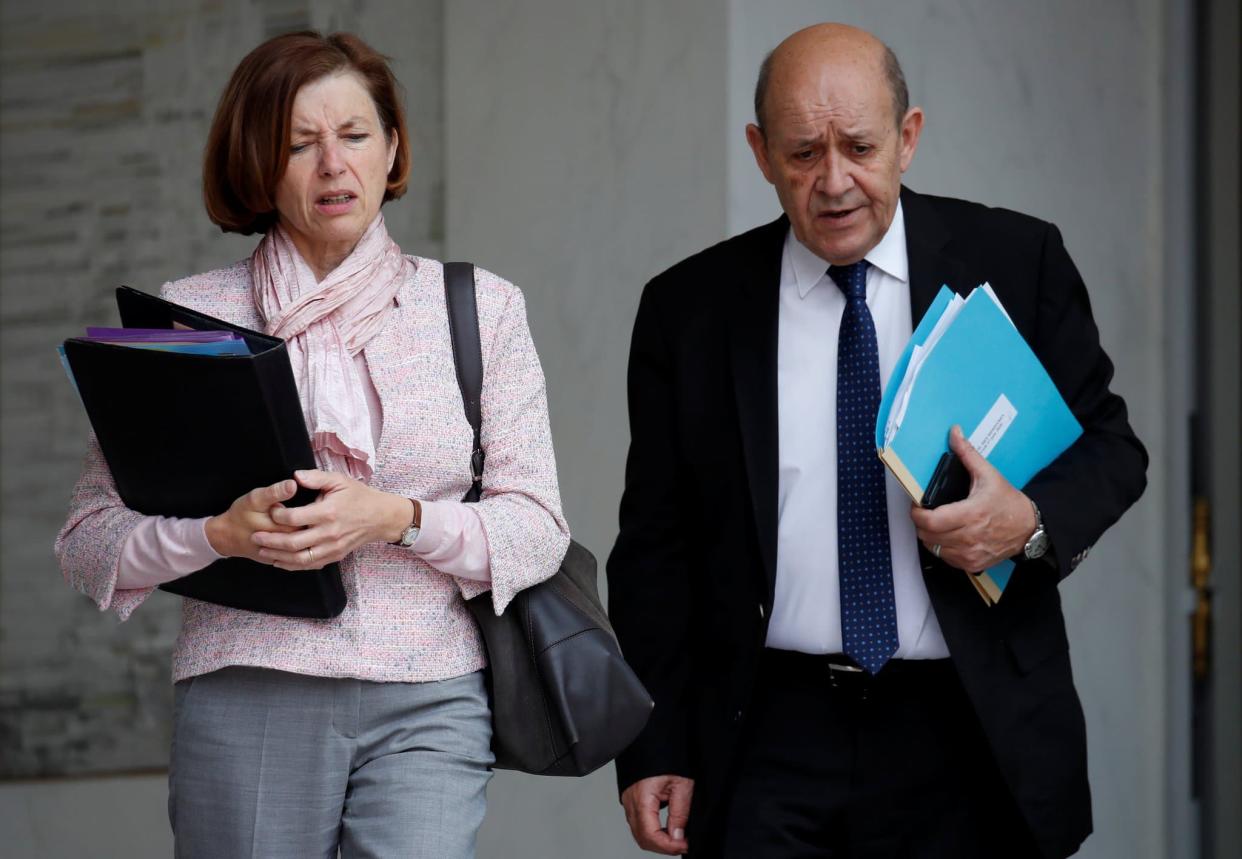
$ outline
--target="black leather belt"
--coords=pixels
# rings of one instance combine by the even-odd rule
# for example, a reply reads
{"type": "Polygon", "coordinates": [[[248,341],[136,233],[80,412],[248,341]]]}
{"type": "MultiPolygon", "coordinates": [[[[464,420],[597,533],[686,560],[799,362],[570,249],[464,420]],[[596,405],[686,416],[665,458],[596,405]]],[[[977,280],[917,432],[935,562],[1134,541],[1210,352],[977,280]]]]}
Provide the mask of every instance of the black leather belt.
{"type": "Polygon", "coordinates": [[[796,685],[813,685],[820,688],[827,687],[865,700],[873,690],[888,687],[895,691],[903,689],[934,688],[949,682],[956,684],[957,677],[949,659],[913,660],[893,659],[886,663],[876,675],[871,675],[844,654],[814,654],[770,648],[764,648],[761,664],[761,675],[763,679],[796,685]]]}

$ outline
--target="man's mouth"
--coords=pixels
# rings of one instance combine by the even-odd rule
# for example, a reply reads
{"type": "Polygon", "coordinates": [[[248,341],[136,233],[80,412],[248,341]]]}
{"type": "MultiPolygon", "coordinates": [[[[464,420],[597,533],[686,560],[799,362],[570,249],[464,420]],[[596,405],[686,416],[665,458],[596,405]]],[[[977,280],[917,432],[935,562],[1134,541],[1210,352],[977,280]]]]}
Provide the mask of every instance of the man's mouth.
{"type": "Polygon", "coordinates": [[[836,220],[842,220],[857,211],[856,207],[848,209],[843,209],[829,210],[821,213],[821,216],[836,220]]]}

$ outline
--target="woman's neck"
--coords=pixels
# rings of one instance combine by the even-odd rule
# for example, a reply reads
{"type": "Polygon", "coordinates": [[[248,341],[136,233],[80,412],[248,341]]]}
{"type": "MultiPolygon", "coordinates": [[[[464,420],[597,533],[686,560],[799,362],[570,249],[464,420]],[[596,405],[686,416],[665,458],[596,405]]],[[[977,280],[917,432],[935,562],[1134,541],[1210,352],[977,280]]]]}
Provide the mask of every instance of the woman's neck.
{"type": "Polygon", "coordinates": [[[292,231],[286,232],[299,254],[314,274],[316,282],[320,282],[347,258],[353,249],[353,245],[347,246],[339,244],[308,243],[303,236],[292,231]]]}

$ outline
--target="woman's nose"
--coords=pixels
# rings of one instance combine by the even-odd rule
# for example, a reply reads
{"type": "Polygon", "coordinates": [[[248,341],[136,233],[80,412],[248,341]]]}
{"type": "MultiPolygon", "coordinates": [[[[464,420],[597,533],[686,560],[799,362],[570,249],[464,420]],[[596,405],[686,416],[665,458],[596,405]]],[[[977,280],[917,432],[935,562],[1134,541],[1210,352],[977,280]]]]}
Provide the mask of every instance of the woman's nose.
{"type": "Polygon", "coordinates": [[[336,175],[343,172],[345,162],[339,144],[331,139],[320,146],[320,162],[319,166],[321,175],[327,176],[336,175]]]}

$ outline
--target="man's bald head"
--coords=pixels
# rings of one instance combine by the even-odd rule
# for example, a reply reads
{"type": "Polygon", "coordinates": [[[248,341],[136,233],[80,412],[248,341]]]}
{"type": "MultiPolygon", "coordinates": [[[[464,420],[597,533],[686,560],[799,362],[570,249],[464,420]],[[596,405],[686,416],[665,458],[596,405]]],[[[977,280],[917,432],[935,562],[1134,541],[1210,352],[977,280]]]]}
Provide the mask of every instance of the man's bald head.
{"type": "Polygon", "coordinates": [[[765,57],[760,67],[754,97],[755,122],[762,131],[765,127],[765,111],[769,91],[775,79],[778,90],[782,78],[809,63],[821,62],[831,58],[851,58],[861,62],[875,62],[877,71],[885,76],[893,101],[895,123],[899,128],[909,107],[909,95],[905,77],[895,53],[884,43],[868,32],[851,26],[833,23],[824,23],[800,30],[784,40],[765,57]]]}

